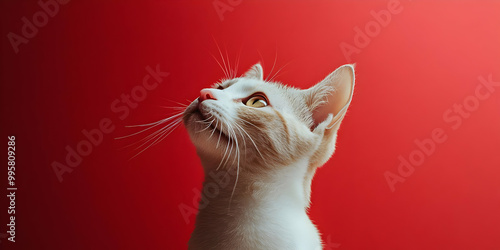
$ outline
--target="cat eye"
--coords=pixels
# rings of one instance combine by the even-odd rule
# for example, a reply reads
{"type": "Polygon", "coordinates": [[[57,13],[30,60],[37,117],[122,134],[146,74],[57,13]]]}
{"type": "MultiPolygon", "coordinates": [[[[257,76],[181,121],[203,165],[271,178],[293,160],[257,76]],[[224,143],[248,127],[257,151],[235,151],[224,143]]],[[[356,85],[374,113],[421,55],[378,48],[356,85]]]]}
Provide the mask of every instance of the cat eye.
{"type": "Polygon", "coordinates": [[[250,96],[244,103],[247,106],[258,108],[264,107],[268,105],[268,102],[264,94],[260,93],[250,96]]]}
{"type": "Polygon", "coordinates": [[[225,88],[221,85],[223,84],[218,84],[216,88],[217,89],[222,90],[225,88]]]}

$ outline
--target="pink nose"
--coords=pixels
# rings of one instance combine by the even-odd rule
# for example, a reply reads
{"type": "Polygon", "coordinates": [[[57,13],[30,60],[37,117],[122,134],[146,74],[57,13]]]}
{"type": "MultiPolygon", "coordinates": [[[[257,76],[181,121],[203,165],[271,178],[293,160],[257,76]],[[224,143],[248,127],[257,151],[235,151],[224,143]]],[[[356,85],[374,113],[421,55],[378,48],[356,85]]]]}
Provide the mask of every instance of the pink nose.
{"type": "Polygon", "coordinates": [[[211,89],[203,89],[200,91],[200,95],[199,99],[201,103],[202,101],[210,99],[214,100],[217,100],[214,96],[211,89]]]}

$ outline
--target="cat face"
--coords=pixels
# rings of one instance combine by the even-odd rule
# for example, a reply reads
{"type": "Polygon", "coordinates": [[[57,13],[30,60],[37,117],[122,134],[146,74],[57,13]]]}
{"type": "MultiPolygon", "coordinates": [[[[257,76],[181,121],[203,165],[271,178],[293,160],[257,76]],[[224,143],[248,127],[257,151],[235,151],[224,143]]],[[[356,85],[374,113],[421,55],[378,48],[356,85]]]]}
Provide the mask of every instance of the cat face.
{"type": "Polygon", "coordinates": [[[310,89],[303,90],[285,86],[278,83],[264,81],[261,64],[256,64],[241,77],[228,80],[217,84],[212,87],[200,91],[200,97],[191,103],[185,111],[183,117],[184,123],[202,161],[209,162],[206,166],[226,167],[237,164],[245,170],[252,171],[257,171],[268,168],[284,167],[302,158],[310,158],[310,164],[316,167],[324,163],[333,153],[337,130],[352,96],[354,77],[353,67],[349,65],[340,68],[330,75],[326,79],[310,89]]]}

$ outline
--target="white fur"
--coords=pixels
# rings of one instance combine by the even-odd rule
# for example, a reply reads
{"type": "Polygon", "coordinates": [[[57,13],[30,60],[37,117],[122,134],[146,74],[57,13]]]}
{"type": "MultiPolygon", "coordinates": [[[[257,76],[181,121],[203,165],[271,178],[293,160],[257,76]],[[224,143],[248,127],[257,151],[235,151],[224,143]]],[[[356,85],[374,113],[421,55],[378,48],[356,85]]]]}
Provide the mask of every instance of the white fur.
{"type": "Polygon", "coordinates": [[[273,249],[320,250],[322,246],[319,233],[307,215],[310,195],[310,185],[315,169],[326,162],[334,151],[338,125],[343,117],[352,97],[352,90],[354,86],[354,72],[352,66],[344,66],[330,75],[322,82],[307,90],[301,90],[263,81],[262,67],[256,64],[242,77],[223,82],[224,90],[209,89],[216,100],[195,100],[185,111],[184,122],[200,157],[205,173],[203,205],[197,216],[196,226],[189,242],[189,249],[273,249]],[[270,106],[257,109],[245,106],[244,100],[256,92],[263,92],[268,97],[270,106]],[[242,122],[242,116],[253,117],[253,122],[260,125],[259,129],[242,122]],[[222,182],[220,176],[227,176],[222,182]]]}
{"type": "Polygon", "coordinates": [[[302,185],[307,159],[303,159],[290,167],[266,177],[274,181],[264,183],[250,195],[243,192],[236,192],[234,199],[239,205],[232,204],[230,214],[234,216],[225,216],[224,223],[220,224],[219,219],[213,215],[222,212],[227,212],[227,194],[219,194],[221,202],[217,200],[211,200],[206,208],[202,209],[197,218],[198,225],[207,222],[212,226],[210,231],[203,228],[196,228],[190,241],[190,249],[305,249],[321,249],[321,241],[317,230],[310,220],[305,209],[307,205],[304,191],[302,185]]]}

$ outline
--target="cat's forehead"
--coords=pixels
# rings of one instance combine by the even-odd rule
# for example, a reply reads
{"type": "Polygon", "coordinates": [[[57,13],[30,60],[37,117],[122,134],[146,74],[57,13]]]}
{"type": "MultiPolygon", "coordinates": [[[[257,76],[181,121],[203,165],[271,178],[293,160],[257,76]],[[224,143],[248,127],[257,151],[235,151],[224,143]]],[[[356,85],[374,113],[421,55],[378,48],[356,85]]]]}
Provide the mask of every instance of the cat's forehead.
{"type": "Polygon", "coordinates": [[[256,79],[243,77],[241,78],[237,78],[225,81],[219,84],[230,97],[235,99],[244,98],[257,93],[264,93],[267,97],[271,105],[276,109],[290,113],[301,113],[304,103],[303,94],[301,90],[281,84],[277,82],[268,82],[256,79]]]}
{"type": "Polygon", "coordinates": [[[259,85],[265,84],[265,82],[259,80],[247,78],[237,78],[226,80],[224,80],[219,83],[215,84],[215,88],[220,86],[225,89],[227,89],[231,87],[233,89],[237,88],[238,89],[250,89],[259,85]]]}
{"type": "Polygon", "coordinates": [[[215,85],[216,89],[219,86],[230,91],[233,91],[249,93],[259,91],[265,92],[267,94],[284,94],[288,88],[278,83],[262,81],[257,79],[249,78],[241,77],[243,78],[236,78],[224,81],[215,85]]]}
{"type": "Polygon", "coordinates": [[[263,88],[269,89],[270,87],[268,83],[256,79],[242,78],[237,78],[239,79],[234,79],[232,80],[237,80],[228,84],[232,84],[227,87],[227,88],[231,88],[238,91],[248,92],[252,92],[258,90],[262,91],[263,88]]]}

